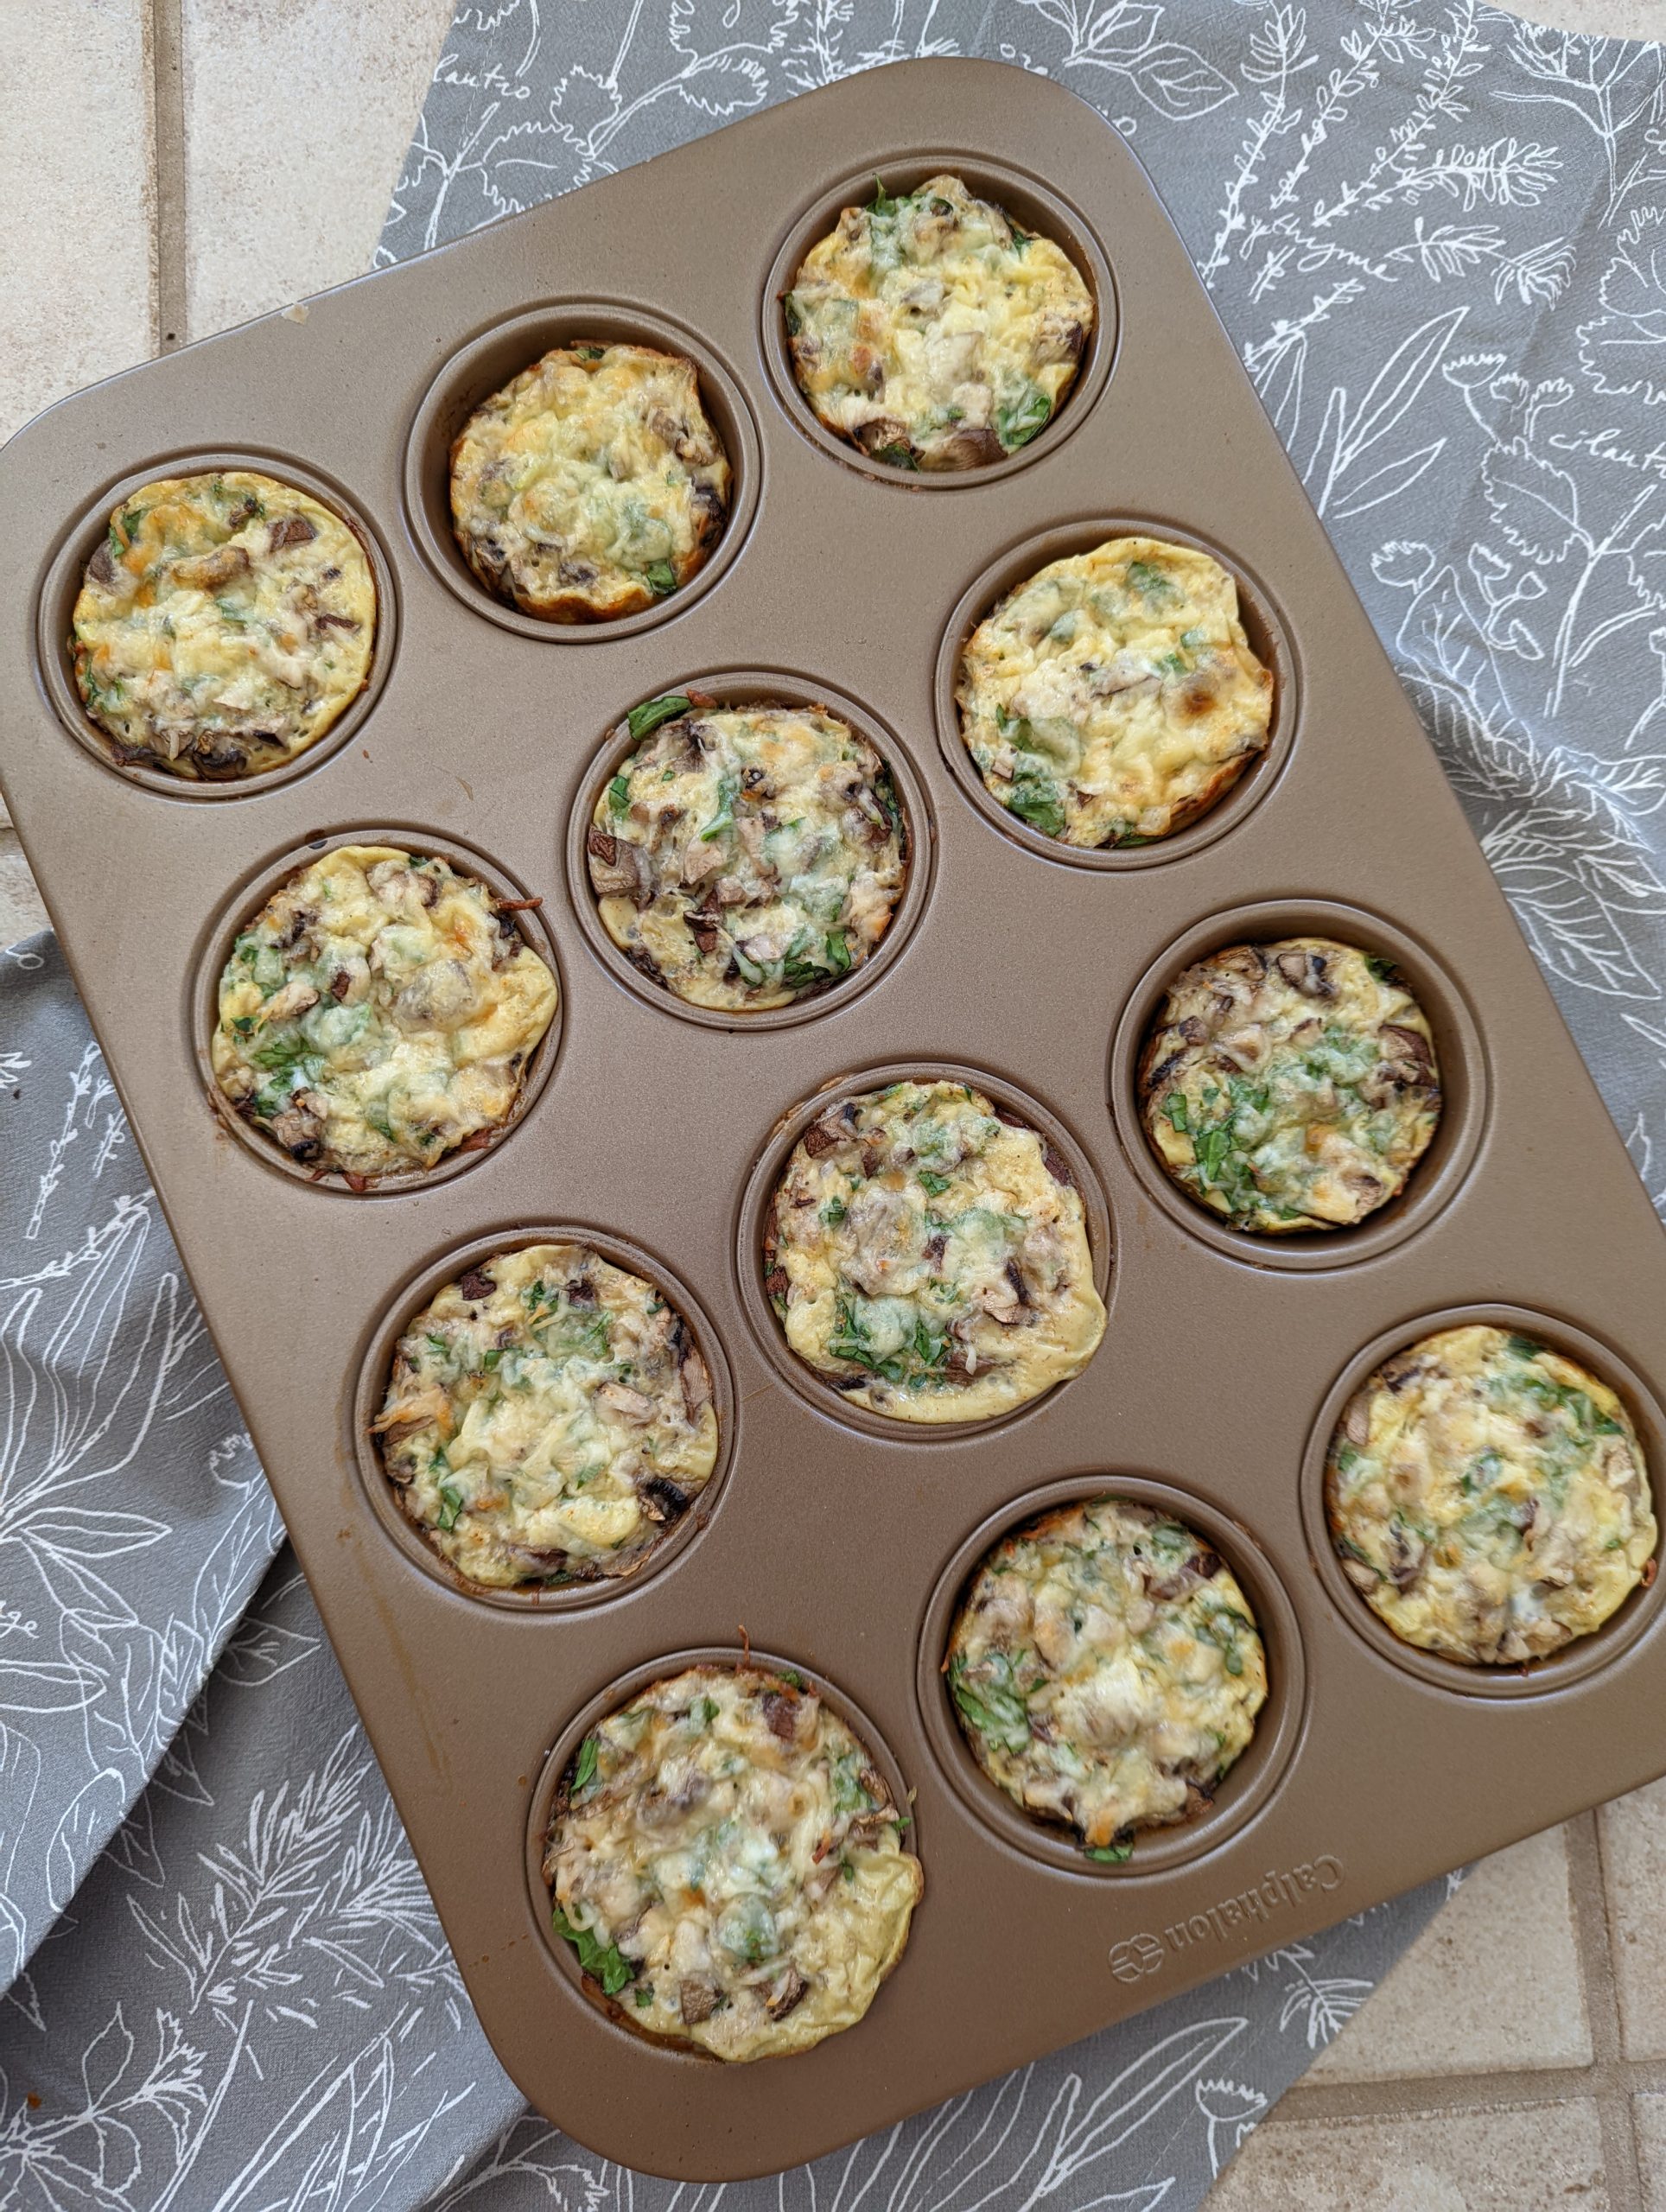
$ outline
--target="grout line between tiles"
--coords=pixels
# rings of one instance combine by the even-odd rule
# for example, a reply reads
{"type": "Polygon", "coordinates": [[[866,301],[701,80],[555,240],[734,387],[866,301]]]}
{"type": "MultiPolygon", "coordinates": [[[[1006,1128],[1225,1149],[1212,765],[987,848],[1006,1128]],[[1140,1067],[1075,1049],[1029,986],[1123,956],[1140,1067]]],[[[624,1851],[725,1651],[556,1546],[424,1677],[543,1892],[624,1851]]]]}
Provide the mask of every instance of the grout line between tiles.
{"type": "Polygon", "coordinates": [[[1666,2093],[1666,2056],[1635,2060],[1624,2056],[1618,1995],[1610,1938],[1598,1815],[1590,1812],[1567,1824],[1565,1834],[1574,1940],[1593,2052],[1589,2066],[1510,2069],[1487,2074],[1386,2077],[1353,2083],[1297,2083],[1276,2106],[1275,2120],[1307,2123],[1396,2119],[1429,2113],[1551,2109],[1572,2099],[1591,2100],[1598,2107],[1610,2212],[1644,2212],[1643,2173],[1635,2133],[1634,2097],[1666,2093]]]}
{"type": "Polygon", "coordinates": [[[187,231],[182,0],[151,0],[151,40],[153,139],[156,176],[156,345],[159,353],[172,350],[187,341],[187,231]]]}
{"type": "Polygon", "coordinates": [[[1593,1810],[1569,1822],[1564,1830],[1576,1946],[1595,2063],[1593,2072],[1604,2078],[1606,2094],[1599,2094],[1599,2108],[1609,2191],[1614,2212],[1643,2212],[1643,2183],[1633,2121],[1629,2071],[1624,2062],[1620,2011],[1604,1882],[1598,1814],[1593,1810]]]}

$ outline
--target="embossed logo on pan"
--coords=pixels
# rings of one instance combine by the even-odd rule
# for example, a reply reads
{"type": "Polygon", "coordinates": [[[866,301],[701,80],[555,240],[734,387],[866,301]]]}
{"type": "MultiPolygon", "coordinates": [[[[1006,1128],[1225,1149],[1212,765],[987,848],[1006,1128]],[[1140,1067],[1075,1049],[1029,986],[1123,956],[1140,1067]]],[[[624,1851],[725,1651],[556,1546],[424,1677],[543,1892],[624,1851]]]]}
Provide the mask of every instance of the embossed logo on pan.
{"type": "Polygon", "coordinates": [[[1344,1877],[1341,1861],[1332,1854],[1322,1855],[1283,1871],[1269,1870],[1259,1883],[1178,1923],[1164,1926],[1160,1934],[1144,1930],[1110,1947],[1108,1956],[1113,1975],[1129,1983],[1158,1972],[1167,1956],[1211,1941],[1230,1942],[1235,1931],[1255,1921],[1267,1922],[1280,1908],[1298,1904],[1306,1894],[1336,1890],[1344,1877]]]}

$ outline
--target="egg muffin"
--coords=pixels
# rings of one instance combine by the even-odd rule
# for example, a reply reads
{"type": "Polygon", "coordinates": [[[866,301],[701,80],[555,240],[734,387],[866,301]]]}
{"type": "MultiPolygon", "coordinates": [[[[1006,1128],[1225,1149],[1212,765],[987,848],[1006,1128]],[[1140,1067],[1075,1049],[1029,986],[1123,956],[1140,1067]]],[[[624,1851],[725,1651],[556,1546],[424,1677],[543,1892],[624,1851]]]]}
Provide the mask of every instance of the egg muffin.
{"type": "Polygon", "coordinates": [[[811,248],[783,302],[791,357],[797,380],[821,423],[879,461],[909,470],[964,470],[998,461],[1027,443],[1047,424],[1075,376],[1094,322],[1094,300],[1073,263],[1051,238],[1025,232],[1000,206],[974,197],[957,176],[940,175],[900,197],[880,188],[870,204],[843,210],[836,228],[811,248]]]}
{"type": "Polygon", "coordinates": [[[400,1338],[382,1410],[372,1425],[401,1506],[436,1549],[467,1579],[482,1586],[556,1585],[630,1574],[686,1513],[712,1474],[719,1438],[709,1372],[685,1322],[652,1283],[580,1243],[543,1243],[492,1256],[443,1287],[400,1338]]]}
{"type": "Polygon", "coordinates": [[[973,632],[962,654],[956,693],[963,740],[985,786],[1002,805],[1051,838],[1086,849],[1148,843],[1172,835],[1204,812],[1234,784],[1269,741],[1274,679],[1252,652],[1239,618],[1234,579],[1208,554],[1148,537],[1130,536],[1048,565],[1010,594],[973,632]]]}
{"type": "Polygon", "coordinates": [[[87,712],[122,763],[160,769],[187,780],[234,780],[281,766],[318,741],[364,688],[372,666],[378,601],[371,562],[361,541],[341,516],[297,488],[254,471],[231,469],[155,480],[130,494],[111,512],[105,536],[88,561],[73,616],[73,679],[87,712]]]}
{"type": "Polygon", "coordinates": [[[560,1784],[544,1862],[556,1932],[574,1947],[585,1973],[625,2020],[645,2032],[693,2045],[723,2061],[747,2061],[804,2050],[860,2021],[902,1952],[924,1881],[919,1860],[900,1845],[906,1821],[860,1739],[798,1675],[752,1665],[701,1665],[654,1683],[595,1726],[560,1784]]]}
{"type": "Polygon", "coordinates": [[[237,1111],[299,1162],[357,1184],[391,1173],[431,1167],[455,1148],[480,1148],[513,1111],[531,1057],[557,1010],[556,980],[493,893],[441,860],[391,847],[345,845],[297,869],[238,935],[221,976],[211,1060],[219,1087],[237,1111]]]}
{"type": "Polygon", "coordinates": [[[1240,1230],[1263,1235],[1334,1230],[1358,1223],[1400,1192],[1434,1135],[1442,1103],[1431,1026],[1397,969],[1383,958],[1326,938],[1295,938],[1224,948],[1185,970],[1172,986],[1143,1051],[1139,1082],[1141,1120],[1156,1154],[1177,1185],[1240,1230]]]}
{"type": "Polygon", "coordinates": [[[944,1669],[963,1733],[987,1777],[1030,1816],[1071,1828],[1091,1859],[1116,1863],[1129,1857],[1136,1831],[1185,1821],[1205,1810],[1218,1783],[1249,1745],[1268,1690],[1263,1645],[1250,1606],[1229,1567],[1188,1528],[1140,1503],[1109,1496],[1053,1510],[999,1541],[973,1575],[952,1629],[944,1669]]]}
{"type": "Polygon", "coordinates": [[[468,565],[488,589],[530,615],[563,624],[615,620],[647,607],[689,581],[704,563],[722,532],[732,474],[723,444],[705,412],[693,363],[683,357],[638,345],[575,343],[550,350],[474,410],[451,448],[450,493],[454,532],[468,565]]]}
{"type": "Polygon", "coordinates": [[[765,1287],[793,1351],[850,1402],[898,1421],[929,1423],[989,1420],[1036,1398],[1083,1369],[1104,1332],[1105,1310],[1095,1284],[1083,1202],[1066,1162],[1050,1141],[980,1092],[946,1080],[906,1081],[829,1106],[794,1146],[769,1207],[765,1234],[765,1287]]]}
{"type": "Polygon", "coordinates": [[[588,866],[607,933],[645,975],[693,1005],[745,1013],[778,1007],[834,983],[865,963],[886,931],[905,883],[907,837],[889,770],[870,742],[824,708],[766,704],[720,709],[702,695],[674,694],[643,703],[628,718],[628,734],[642,741],[602,791],[587,836],[588,866]]]}
{"type": "Polygon", "coordinates": [[[1471,1665],[1516,1665],[1541,1658],[1599,1628],[1639,1585],[1653,1581],[1657,1531],[1644,1452],[1624,1404],[1601,1379],[1541,1341],[1490,1325],[1470,1325],[1432,1334],[1388,1359],[1352,1397],[1328,1450],[1325,1488],[1331,1529],[1345,1573],[1383,1623],[1403,1642],[1471,1665]]]}

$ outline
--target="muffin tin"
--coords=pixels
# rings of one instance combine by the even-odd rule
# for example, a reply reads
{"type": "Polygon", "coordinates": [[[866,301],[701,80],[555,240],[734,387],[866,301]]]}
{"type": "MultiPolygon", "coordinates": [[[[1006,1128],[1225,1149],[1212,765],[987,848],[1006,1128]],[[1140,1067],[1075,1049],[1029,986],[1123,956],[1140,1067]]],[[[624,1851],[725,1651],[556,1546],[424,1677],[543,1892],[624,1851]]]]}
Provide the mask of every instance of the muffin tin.
{"type": "Polygon", "coordinates": [[[934,61],[863,74],[396,269],[135,371],[54,409],[1,458],[5,788],[187,1264],[487,2034],[531,2101],[588,2145],[649,2171],[712,2179],[767,2172],[815,2156],[1666,1769],[1664,1579],[1564,1659],[1498,1681],[1392,1649],[1329,1559],[1316,1476],[1332,1414],[1364,1364],[1454,1313],[1504,1310],[1601,1368],[1627,1395],[1658,1486],[1666,1472],[1666,1248],[1646,1197],[1428,745],[1143,175],[1096,114],[1044,79],[995,64],[934,61]],[[623,1683],[746,1642],[829,1683],[909,1788],[927,1887],[907,1954],[861,2025],[796,2058],[732,2068],[645,2044],[592,2005],[549,1926],[531,1837],[582,1720],[623,1683]],[[666,1281],[703,1341],[724,1417],[724,1459],[684,1533],[631,1582],[504,1603],[473,1594],[425,1555],[384,1497],[361,1432],[397,1325],[436,1281],[501,1241],[585,1236],[666,1281]],[[784,1355],[759,1280],[759,1188],[813,1097],[949,1065],[1034,1108],[1078,1166],[1110,1313],[1104,1343],[1078,1377],[994,1427],[944,1433],[859,1417],[784,1355]],[[544,900],[520,921],[559,968],[563,1004],[515,1124],[457,1171],[353,1192],[296,1173],[214,1109],[199,1063],[213,983],[236,926],[281,861],[371,826],[544,900]],[[970,1763],[944,1702],[938,1662],[959,1579],[993,1536],[1061,1497],[1119,1486],[1185,1514],[1247,1580],[1267,1630],[1273,1689],[1256,1741],[1199,1825],[1144,1838],[1126,1866],[1097,1866],[1013,1815],[970,1763]],[[910,814],[914,875],[892,943],[860,976],[782,1020],[704,1020],[623,976],[597,936],[575,845],[628,709],[686,686],[853,702],[890,758],[910,814]],[[97,753],[67,681],[62,644],[77,576],[123,484],[232,454],[328,495],[361,523],[377,558],[383,613],[372,690],[331,739],[273,778],[204,790],[118,771],[97,753]],[[964,771],[946,687],[958,637],[1016,574],[1122,526],[1220,548],[1280,683],[1274,745],[1219,810],[1171,843],[1113,856],[1065,854],[985,806],[964,771]],[[1140,1026],[1178,963],[1231,938],[1324,926],[1400,959],[1434,1019],[1449,1103],[1440,1141],[1402,1198],[1356,1230],[1273,1245],[1236,1237],[1156,1173],[1132,1092],[1140,1026]],[[893,191],[950,167],[1061,239],[1096,289],[1100,321],[1078,386],[1034,443],[987,473],[903,477],[828,441],[785,376],[775,293],[806,237],[877,171],[893,191]],[[736,502],[720,550],[696,583],[626,623],[549,629],[486,599],[444,531],[444,453],[462,409],[562,334],[687,338],[736,467],[736,502]]]}

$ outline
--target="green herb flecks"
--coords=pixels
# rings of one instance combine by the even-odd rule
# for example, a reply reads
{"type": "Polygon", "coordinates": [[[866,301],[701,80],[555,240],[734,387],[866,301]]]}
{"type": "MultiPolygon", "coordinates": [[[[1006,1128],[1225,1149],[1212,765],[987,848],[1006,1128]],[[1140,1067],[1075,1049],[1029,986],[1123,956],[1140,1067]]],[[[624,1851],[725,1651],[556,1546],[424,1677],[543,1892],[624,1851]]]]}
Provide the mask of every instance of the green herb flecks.
{"type": "Polygon", "coordinates": [[[598,1739],[593,1734],[583,1739],[575,1762],[572,1785],[575,1790],[582,1790],[587,1788],[596,1775],[599,1752],[598,1739]]]}
{"type": "Polygon", "coordinates": [[[1159,604],[1179,596],[1175,585],[1160,567],[1144,559],[1135,559],[1129,563],[1126,573],[1126,580],[1129,588],[1138,593],[1149,604],[1159,604]]]}
{"type": "Polygon", "coordinates": [[[676,588],[677,578],[671,564],[663,560],[646,564],[643,571],[645,579],[657,595],[664,596],[676,588]]]}

